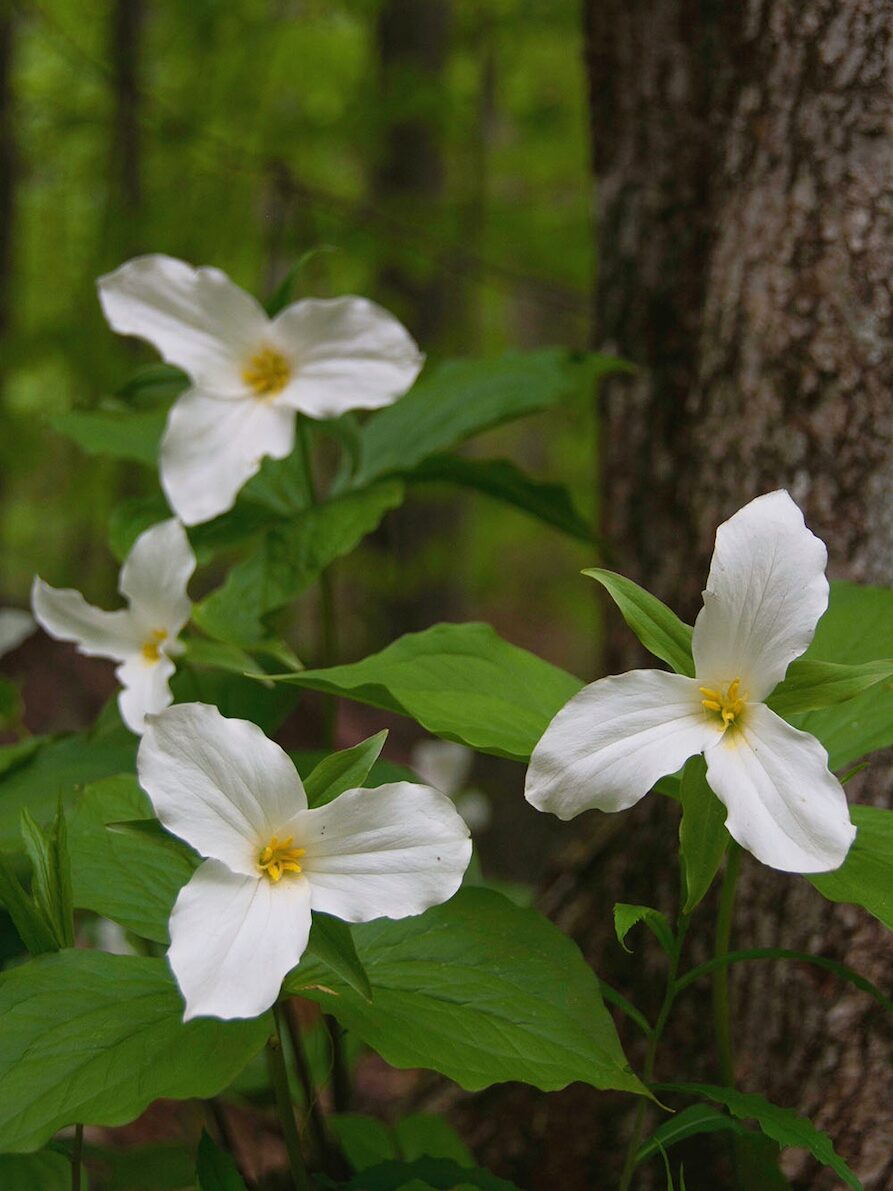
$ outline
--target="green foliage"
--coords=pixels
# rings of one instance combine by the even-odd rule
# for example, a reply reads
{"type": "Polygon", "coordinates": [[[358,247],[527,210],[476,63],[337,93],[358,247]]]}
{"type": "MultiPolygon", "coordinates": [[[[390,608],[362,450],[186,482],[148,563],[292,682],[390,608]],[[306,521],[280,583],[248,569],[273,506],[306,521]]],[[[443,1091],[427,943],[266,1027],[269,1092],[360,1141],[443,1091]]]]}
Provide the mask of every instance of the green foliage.
{"type": "Polygon", "coordinates": [[[285,979],[284,990],[313,999],[396,1067],[431,1067],[473,1091],[501,1081],[518,1079],[550,1091],[576,1081],[643,1094],[645,1090],[627,1066],[613,1023],[603,1003],[596,978],[572,942],[534,910],[518,908],[499,895],[479,888],[465,888],[447,903],[419,916],[397,921],[380,920],[353,927],[354,939],[375,995],[370,1005],[311,961],[304,961],[285,979]]]}
{"type": "Polygon", "coordinates": [[[780,715],[787,718],[795,714],[836,705],[870,690],[882,682],[888,688],[893,677],[893,661],[888,659],[853,665],[819,661],[808,658],[799,658],[791,664],[784,679],[767,700],[767,704],[780,715]]]}
{"type": "Polygon", "coordinates": [[[31,898],[38,912],[49,928],[56,943],[56,949],[74,946],[74,936],[71,873],[65,817],[60,802],[55,818],[50,828],[43,832],[25,807],[21,814],[21,831],[26,853],[31,864],[31,898]]]}
{"type": "Polygon", "coordinates": [[[310,808],[325,805],[347,790],[363,787],[373,766],[378,759],[388,734],[386,729],[356,746],[331,754],[319,762],[303,782],[310,808]]]}
{"type": "Polygon", "coordinates": [[[127,1147],[85,1144],[85,1154],[91,1171],[95,1171],[101,1188],[105,1191],[179,1191],[190,1186],[194,1178],[195,1163],[193,1154],[182,1145],[162,1144],[127,1147]]]}
{"type": "Polygon", "coordinates": [[[140,463],[154,469],[157,465],[159,445],[168,410],[136,410],[125,408],[106,411],[79,411],[59,415],[52,420],[53,429],[73,440],[87,453],[140,463]]]}
{"type": "Polygon", "coordinates": [[[851,817],[858,829],[856,838],[842,866],[834,872],[810,876],[806,879],[829,901],[861,905],[883,923],[888,929],[893,930],[893,811],[867,806],[851,806],[851,817]]]}
{"type": "Polygon", "coordinates": [[[446,1158],[431,1158],[425,1157],[412,1162],[387,1162],[365,1169],[344,1185],[344,1191],[446,1191],[474,1189],[478,1191],[519,1191],[516,1185],[479,1168],[465,1166],[446,1158]]]}
{"type": "Polygon", "coordinates": [[[225,1087],[264,1043],[271,1027],[268,1017],[235,1022],[204,1019],[182,1022],[182,1000],[164,961],[70,950],[40,957],[0,975],[0,1150],[16,1152],[35,1149],[62,1127],[77,1121],[115,1126],[133,1119],[158,1097],[211,1097],[225,1087]]]}
{"type": "Polygon", "coordinates": [[[71,1161],[61,1153],[47,1149],[37,1153],[17,1155],[0,1153],[0,1185],[6,1191],[70,1191],[72,1172],[71,1161]]]}
{"type": "Polygon", "coordinates": [[[474,1163],[470,1153],[456,1132],[443,1117],[422,1113],[411,1114],[400,1119],[391,1127],[377,1118],[354,1113],[330,1115],[329,1122],[346,1157],[356,1172],[386,1161],[412,1162],[423,1157],[448,1159],[464,1167],[472,1167],[474,1163]]]}
{"type": "Polygon", "coordinates": [[[631,950],[625,943],[626,936],[636,924],[643,923],[648,926],[666,953],[671,954],[674,948],[674,939],[672,930],[665,916],[660,912],[648,906],[623,903],[616,903],[614,907],[614,925],[616,937],[623,948],[630,954],[631,950]]]}
{"type": "Polygon", "coordinates": [[[231,1156],[216,1145],[207,1132],[203,1131],[198,1147],[196,1167],[197,1191],[246,1191],[245,1184],[240,1175],[231,1156]]]}
{"type": "Polygon", "coordinates": [[[366,971],[358,955],[353,939],[351,925],[324,913],[313,913],[311,933],[308,943],[308,954],[325,965],[357,994],[370,1003],[373,999],[373,991],[366,971]]]}
{"type": "Polygon", "coordinates": [[[434,735],[460,742],[484,752],[526,761],[551,719],[582,686],[578,679],[532,654],[502,640],[489,625],[473,624],[439,624],[422,632],[404,635],[381,651],[357,663],[277,677],[282,681],[328,693],[341,695],[412,718],[434,735]]]}
{"type": "Polygon", "coordinates": [[[630,628],[649,651],[669,664],[674,671],[690,677],[694,677],[694,665],[691,653],[692,628],[678,618],[670,609],[655,597],[624,576],[599,568],[589,568],[582,573],[598,581],[609,593],[630,628]]]}
{"type": "Polygon", "coordinates": [[[640,1147],[636,1156],[636,1165],[656,1155],[662,1150],[695,1135],[718,1132],[747,1132],[746,1127],[727,1113],[709,1104],[697,1103],[677,1112],[669,1119],[663,1122],[640,1147]]]}
{"type": "Polygon", "coordinates": [[[726,809],[706,783],[706,762],[701,754],[689,759],[684,767],[680,788],[682,815],[679,828],[680,858],[686,891],[684,913],[691,913],[708,891],[722,862],[730,838],[725,827],[726,809]]]}

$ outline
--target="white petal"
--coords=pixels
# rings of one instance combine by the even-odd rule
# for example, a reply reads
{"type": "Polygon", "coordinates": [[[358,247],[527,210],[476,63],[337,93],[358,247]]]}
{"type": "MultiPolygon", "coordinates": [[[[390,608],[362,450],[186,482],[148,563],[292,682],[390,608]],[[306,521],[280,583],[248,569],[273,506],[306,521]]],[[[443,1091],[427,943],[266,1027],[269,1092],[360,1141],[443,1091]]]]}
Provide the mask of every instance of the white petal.
{"type": "Polygon", "coordinates": [[[289,757],[255,725],[245,720],[224,718],[214,706],[197,703],[175,705],[149,720],[137,757],[138,776],[165,828],[189,842],[200,854],[222,860],[232,871],[256,876],[258,853],[290,818],[308,805],[301,781],[289,757]]]}
{"type": "Polygon", "coordinates": [[[23,610],[15,609],[0,609],[0,657],[14,650],[35,631],[36,627],[35,621],[29,613],[23,610]]]}
{"type": "Polygon", "coordinates": [[[160,474],[162,485],[172,508],[187,526],[206,521],[231,508],[241,487],[259,470],[264,456],[280,459],[290,454],[294,446],[295,414],[288,406],[250,396],[234,401],[220,400],[194,389],[182,395],[171,409],[161,447],[160,474]]]}
{"type": "Polygon", "coordinates": [[[704,712],[696,680],[655,670],[640,670],[599,680],[580,691],[555,716],[533,752],[526,777],[525,797],[533,806],[567,820],[590,808],[613,812],[629,808],[647,794],[657,779],[674,772],[690,757],[716,741],[720,728],[704,712]]]}
{"type": "Polygon", "coordinates": [[[200,866],[178,897],[170,919],[171,945],[167,956],[186,1003],[184,1020],[206,1015],[227,1019],[257,1017],[276,1002],[284,975],[297,964],[306,947],[311,923],[309,884],[303,877],[289,874],[275,885],[266,879],[233,874],[222,864],[210,859],[200,866]]]}
{"type": "Polygon", "coordinates": [[[370,789],[347,790],[330,804],[299,814],[287,828],[306,853],[301,862],[311,887],[312,907],[351,922],[363,922],[379,917],[400,918],[413,915],[449,899],[458,888],[472,853],[468,828],[447,797],[428,787],[401,782],[370,789]]]}
{"type": "Polygon", "coordinates": [[[336,417],[351,409],[375,409],[392,403],[412,386],[425,360],[409,333],[395,317],[376,304],[356,296],[328,300],[308,299],[287,307],[272,321],[275,340],[295,363],[295,375],[280,399],[314,418],[336,417]]]}
{"type": "Polygon", "coordinates": [[[151,343],[166,361],[185,370],[196,385],[223,396],[242,394],[246,388],[242,375],[246,362],[263,340],[270,323],[259,304],[217,268],[197,268],[165,255],[146,255],[130,261],[98,281],[100,302],[109,324],[118,333],[137,336],[151,343]]]}
{"type": "Polygon", "coordinates": [[[806,650],[828,602],[828,584],[824,573],[828,555],[824,544],[806,528],[801,511],[786,491],[776,491],[751,501],[717,529],[715,547],[701,611],[694,627],[693,646],[696,673],[703,684],[714,687],[739,679],[752,702],[762,701],[784,676],[790,662],[806,650]]]}
{"type": "Polygon", "coordinates": [[[145,731],[145,715],[156,715],[172,703],[169,681],[175,670],[174,662],[163,654],[155,661],[147,661],[140,653],[133,656],[116,668],[116,675],[123,688],[118,697],[118,703],[121,716],[128,728],[139,736],[145,731]]]}
{"type": "Polygon", "coordinates": [[[118,588],[129,601],[136,618],[148,630],[165,629],[171,639],[175,638],[190,617],[192,605],[185,591],[195,568],[196,560],[182,524],[176,519],[170,519],[148,529],[138,537],[122,567],[118,588]]]}
{"type": "Polygon", "coordinates": [[[55,589],[36,577],[32,586],[31,600],[35,618],[48,634],[55,639],[77,643],[79,652],[87,656],[98,656],[123,661],[140,647],[139,630],[128,610],[108,612],[89,605],[79,591],[72,589],[55,589]]]}
{"type": "Polygon", "coordinates": [[[740,728],[730,730],[706,754],[708,783],[728,810],[726,826],[733,838],[765,865],[784,871],[813,873],[839,868],[855,836],[843,787],[828,769],[826,751],[813,736],[793,728],[763,704],[748,705],[740,728]]]}

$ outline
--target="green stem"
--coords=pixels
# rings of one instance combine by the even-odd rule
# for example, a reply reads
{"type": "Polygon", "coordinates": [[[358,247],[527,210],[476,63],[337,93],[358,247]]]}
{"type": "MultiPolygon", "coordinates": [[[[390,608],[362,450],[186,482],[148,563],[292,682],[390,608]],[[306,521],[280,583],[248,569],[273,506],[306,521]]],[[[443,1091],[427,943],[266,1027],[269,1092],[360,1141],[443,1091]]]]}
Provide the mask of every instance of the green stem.
{"type": "MultiPolygon", "coordinates": [[[[726,1086],[734,1087],[734,1060],[731,1036],[729,1001],[729,973],[727,964],[721,964],[713,973],[713,983],[712,994],[715,1038],[721,1079],[726,1086]]],[[[735,893],[741,865],[742,849],[733,840],[730,845],[720,897],[715,936],[714,960],[719,961],[728,955],[734,914],[735,893]]]]}
{"type": "Polygon", "coordinates": [[[312,1191],[312,1186],[304,1159],[288,1083],[288,1078],[282,1048],[281,1009],[280,1005],[273,1005],[273,1014],[275,1025],[275,1034],[268,1040],[267,1049],[271,1078],[291,1170],[293,1184],[296,1191],[312,1191]]]}
{"type": "Polygon", "coordinates": [[[325,1125],[310,1068],[303,1045],[300,1027],[295,1010],[295,1002],[289,1002],[286,1006],[284,1015],[291,1042],[295,1069],[306,1100],[308,1118],[318,1152],[321,1157],[325,1156],[329,1148],[325,1125]]]}
{"type": "MultiPolygon", "coordinates": [[[[689,922],[689,916],[683,913],[679,919],[673,950],[670,954],[664,998],[654,1026],[651,1031],[647,1048],[642,1082],[649,1083],[653,1077],[657,1048],[668,1020],[677,993],[676,978],[683,945],[689,922]]],[[[619,1191],[628,1191],[635,1169],[637,1153],[641,1142],[647,1104],[645,1098],[641,1097],[638,1104],[632,1132],[619,1184],[619,1191]]]]}
{"type": "Polygon", "coordinates": [[[81,1122],[75,1125],[74,1140],[71,1153],[71,1191],[81,1191],[82,1181],[81,1177],[82,1169],[83,1137],[84,1126],[81,1122]]]}

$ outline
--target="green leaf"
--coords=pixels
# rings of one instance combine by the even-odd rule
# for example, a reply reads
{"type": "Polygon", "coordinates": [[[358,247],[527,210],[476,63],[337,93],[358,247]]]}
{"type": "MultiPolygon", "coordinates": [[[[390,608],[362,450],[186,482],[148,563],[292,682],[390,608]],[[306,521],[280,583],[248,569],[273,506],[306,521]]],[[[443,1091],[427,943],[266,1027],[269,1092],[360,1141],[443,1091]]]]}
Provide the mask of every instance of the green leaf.
{"type": "Polygon", "coordinates": [[[12,864],[0,854],[0,902],[6,909],[23,943],[32,956],[59,950],[59,943],[52,928],[32,898],[23,888],[12,864]]]}
{"type": "Polygon", "coordinates": [[[455,1188],[474,1188],[480,1191],[520,1191],[515,1184],[502,1179],[483,1169],[461,1165],[446,1158],[429,1158],[425,1157],[410,1163],[386,1162],[365,1169],[343,1186],[344,1191],[422,1191],[432,1188],[436,1191],[451,1191],[455,1188]]]}
{"type": "Polygon", "coordinates": [[[434,735],[461,742],[484,752],[526,761],[554,715],[583,685],[578,679],[532,654],[502,640],[488,624],[439,624],[422,632],[404,635],[381,651],[353,664],[280,676],[280,680],[332,694],[337,694],[412,718],[434,735]]]}
{"type": "Polygon", "coordinates": [[[354,1171],[360,1171],[388,1160],[396,1159],[400,1156],[392,1129],[382,1121],[377,1118],[357,1113],[342,1113],[331,1115],[327,1118],[341,1149],[354,1171]]]}
{"type": "Polygon", "coordinates": [[[180,1191],[194,1182],[195,1157],[181,1145],[164,1144],[127,1147],[85,1144],[85,1155],[91,1171],[95,1171],[103,1191],[180,1191]]]}
{"type": "Polygon", "coordinates": [[[162,398],[171,399],[189,387],[190,382],[186,373],[171,365],[162,363],[142,367],[115,391],[117,396],[133,399],[138,398],[144,400],[150,397],[154,400],[162,398]]]}
{"type": "Polygon", "coordinates": [[[740,1188],[759,1188],[759,1191],[790,1191],[790,1184],[778,1167],[780,1152],[778,1144],[764,1134],[748,1131],[734,1134],[732,1139],[734,1151],[734,1165],[740,1188]]]}
{"type": "Polygon", "coordinates": [[[470,1152],[452,1126],[443,1117],[428,1113],[414,1113],[401,1118],[395,1123],[394,1132],[400,1157],[407,1163],[425,1157],[449,1159],[464,1167],[474,1167],[474,1161],[470,1152]]]}
{"type": "MultiPolygon", "coordinates": [[[[300,698],[299,693],[286,687],[252,677],[244,677],[236,673],[185,664],[180,666],[170,682],[176,702],[202,702],[215,704],[225,717],[247,719],[255,723],[268,735],[273,735],[300,698]]],[[[266,641],[251,648],[259,651],[267,645],[266,641]]],[[[251,670],[258,671],[259,667],[255,662],[251,670]]]]}
{"type": "Polygon", "coordinates": [[[332,981],[318,963],[303,961],[286,979],[283,990],[313,999],[396,1067],[426,1067],[440,1072],[472,1091],[506,1080],[518,1080],[552,1091],[578,1079],[598,1087],[648,1094],[626,1063],[612,1020],[602,1001],[597,979],[573,942],[536,911],[519,908],[500,895],[480,888],[462,888],[451,901],[420,916],[395,921],[383,919],[353,927],[354,940],[375,996],[370,1005],[340,981],[332,981]]]}
{"type": "Polygon", "coordinates": [[[0,1154],[0,1186],[5,1191],[70,1191],[72,1176],[72,1164],[66,1156],[58,1152],[50,1150],[44,1150],[37,1153],[21,1155],[0,1154]]]}
{"type": "Polygon", "coordinates": [[[591,545],[596,537],[594,529],[574,506],[565,486],[532,479],[509,460],[484,460],[440,453],[423,461],[405,478],[412,483],[444,483],[472,489],[512,506],[578,540],[591,545]]]}
{"type": "Polygon", "coordinates": [[[527,353],[509,353],[496,359],[449,361],[429,370],[401,400],[372,415],[362,429],[359,464],[353,486],[360,487],[383,475],[407,473],[429,456],[446,450],[489,427],[553,406],[582,384],[582,367],[560,348],[527,353]]]}
{"type": "Polygon", "coordinates": [[[88,454],[138,462],[152,468],[156,468],[160,441],[167,418],[167,409],[138,410],[123,408],[119,410],[99,411],[77,411],[60,414],[51,419],[53,429],[77,443],[88,454]]]}
{"type": "Polygon", "coordinates": [[[694,665],[691,652],[692,628],[683,622],[663,603],[629,579],[610,571],[598,568],[583,570],[583,574],[596,580],[608,591],[628,625],[646,649],[667,663],[677,673],[694,678],[694,665]]]}
{"type": "Polygon", "coordinates": [[[707,893],[717,873],[729,842],[729,834],[725,827],[726,809],[706,783],[706,762],[701,754],[686,761],[680,786],[682,813],[679,830],[680,856],[686,891],[684,913],[691,913],[707,893]]]}
{"type": "Polygon", "coordinates": [[[326,966],[366,1001],[372,1002],[373,993],[368,976],[357,953],[350,924],[323,913],[317,912],[313,914],[311,933],[308,943],[308,952],[326,966]]]}
{"type": "Polygon", "coordinates": [[[385,513],[403,503],[404,486],[396,481],[388,481],[360,491],[349,493],[307,510],[294,522],[284,523],[268,532],[258,550],[231,570],[224,584],[194,608],[194,619],[210,635],[245,645],[261,640],[268,634],[262,619],[266,614],[286,605],[312,584],[322,571],[337,558],[352,551],[362,538],[377,527],[385,513]]]}
{"type": "Polygon", "coordinates": [[[893,811],[869,806],[850,805],[850,815],[858,830],[856,838],[842,866],[833,872],[808,876],[810,882],[827,900],[859,905],[865,908],[889,929],[893,931],[893,811]]]}
{"type": "Polygon", "coordinates": [[[41,956],[0,975],[0,1149],[16,1152],[37,1148],[62,1127],[76,1122],[117,1126],[136,1118],[155,1098],[207,1098],[220,1092],[261,1048],[271,1030],[269,1015],[249,1021],[224,1022],[210,1017],[182,1022],[183,1003],[165,961],[76,950],[41,956]]]}
{"type": "Polygon", "coordinates": [[[661,1149],[665,1149],[694,1135],[724,1131],[747,1133],[747,1129],[731,1116],[711,1105],[699,1103],[687,1107],[659,1126],[651,1136],[641,1146],[637,1152],[635,1161],[637,1165],[657,1154],[661,1149]]]}
{"type": "Polygon", "coordinates": [[[794,714],[832,706],[848,700],[882,683],[889,688],[893,673],[893,660],[887,659],[851,665],[800,658],[791,663],[784,680],[765,701],[776,713],[786,718],[794,714]]]}
{"type": "Polygon", "coordinates": [[[632,927],[641,922],[650,928],[663,949],[669,954],[674,950],[674,936],[666,917],[660,912],[648,906],[622,903],[616,903],[614,907],[614,924],[616,937],[624,949],[631,954],[631,949],[626,946],[625,939],[632,927]]]}
{"type": "Polygon", "coordinates": [[[181,640],[185,648],[185,658],[191,664],[210,667],[241,675],[257,671],[257,667],[252,656],[238,646],[228,642],[217,641],[207,638],[192,636],[181,640]]]}
{"type": "Polygon", "coordinates": [[[197,1191],[247,1191],[244,1181],[241,1177],[231,1155],[219,1148],[204,1130],[198,1146],[196,1167],[197,1191]]]}
{"type": "Polygon", "coordinates": [[[134,776],[117,776],[87,787],[80,796],[69,823],[74,905],[101,914],[143,937],[163,944],[169,942],[168,922],[173,904],[181,887],[189,880],[199,860],[187,845],[160,830],[150,803],[134,776]],[[151,833],[138,831],[142,824],[155,828],[151,833]]]}
{"type": "Polygon", "coordinates": [[[677,1092],[724,1105],[735,1117],[745,1120],[752,1119],[757,1122],[762,1132],[782,1147],[805,1148],[823,1165],[833,1170],[844,1183],[855,1191],[862,1191],[862,1184],[836,1151],[828,1135],[817,1129],[809,1120],[790,1109],[776,1106],[759,1094],[739,1092],[730,1088],[699,1084],[659,1084],[656,1090],[677,1092]]]}
{"type": "Polygon", "coordinates": [[[160,492],[147,497],[131,497],[117,504],[110,514],[108,524],[109,546],[116,559],[121,563],[126,558],[140,534],[154,525],[170,517],[170,509],[160,492]]]}
{"type": "Polygon", "coordinates": [[[346,790],[363,787],[371,769],[377,760],[389,733],[385,729],[354,747],[331,754],[320,761],[304,781],[309,807],[317,807],[327,804],[346,790]]]}
{"type": "Polygon", "coordinates": [[[33,902],[52,932],[57,944],[57,949],[74,946],[74,931],[70,863],[67,842],[66,824],[60,801],[53,824],[43,833],[26,808],[22,810],[20,827],[25,849],[32,866],[31,894],[33,902]]]}

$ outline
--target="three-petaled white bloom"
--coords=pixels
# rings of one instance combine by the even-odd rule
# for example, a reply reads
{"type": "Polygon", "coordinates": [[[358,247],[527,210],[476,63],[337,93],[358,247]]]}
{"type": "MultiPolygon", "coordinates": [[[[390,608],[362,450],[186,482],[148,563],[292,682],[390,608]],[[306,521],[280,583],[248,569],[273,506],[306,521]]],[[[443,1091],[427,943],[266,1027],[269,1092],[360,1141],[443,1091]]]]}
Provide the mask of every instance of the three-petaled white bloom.
{"type": "Polygon", "coordinates": [[[160,480],[172,508],[187,526],[203,522],[231,508],[242,485],[259,470],[263,457],[285,458],[294,447],[296,411],[314,418],[332,418],[354,409],[375,409],[391,403],[411,388],[424,360],[408,331],[386,310],[358,296],[327,300],[308,299],[291,304],[271,320],[256,300],[216,268],[197,268],[161,254],[134,259],[98,281],[100,302],[113,330],[145,339],[170,363],[186,371],[192,384],[171,409],[161,447],[160,480]]]}
{"type": "Polygon", "coordinates": [[[130,607],[111,612],[93,607],[74,589],[55,590],[36,576],[32,588],[32,607],[37,621],[54,639],[75,642],[81,654],[110,658],[120,663],[115,673],[123,688],[118,699],[121,716],[128,727],[139,735],[145,728],[145,715],[163,710],[173,701],[168,682],[175,670],[173,658],[183,652],[177,636],[190,617],[192,605],[185,591],[197,563],[182,525],[174,518],[151,527],[138,537],[120,571],[119,590],[130,607]]]}
{"type": "Polygon", "coordinates": [[[276,1001],[284,975],[297,964],[308,942],[312,909],[350,922],[411,916],[448,899],[458,888],[472,853],[468,830],[447,797],[427,787],[400,782],[373,789],[349,789],[327,805],[310,810],[301,780],[288,756],[251,722],[224,718],[214,706],[182,703],[150,719],[138,753],[138,776],[162,824],[207,858],[179,894],[171,916],[169,962],[186,1002],[184,1019],[202,1015],[230,1018],[256,1017],[276,1001]]]}
{"type": "Polygon", "coordinates": [[[675,772],[689,757],[702,752],[706,758],[708,783],[727,809],[726,827],[733,838],[763,863],[786,872],[820,872],[840,867],[855,835],[842,785],[829,771],[827,753],[814,737],[790,726],[763,703],[784,676],[790,663],[807,649],[828,601],[825,545],[806,528],[802,513],[786,491],[776,491],[753,500],[719,527],[702,608],[695,623],[692,645],[696,678],[647,669],[602,679],[584,688],[555,716],[532,755],[524,794],[533,805],[568,819],[589,808],[618,812],[637,803],[660,777],[675,772]]]}
{"type": "Polygon", "coordinates": [[[30,614],[23,610],[10,608],[11,609],[0,609],[0,657],[14,650],[35,631],[35,623],[30,614]]]}

